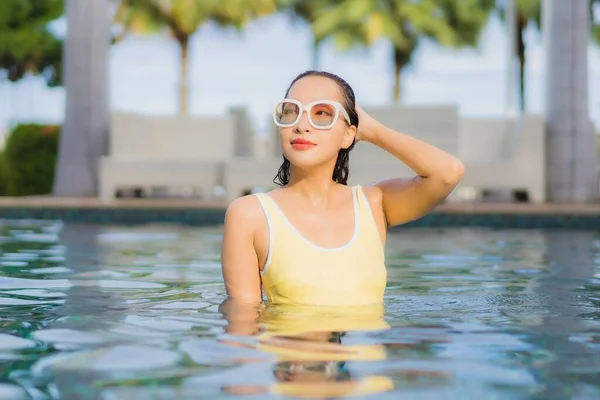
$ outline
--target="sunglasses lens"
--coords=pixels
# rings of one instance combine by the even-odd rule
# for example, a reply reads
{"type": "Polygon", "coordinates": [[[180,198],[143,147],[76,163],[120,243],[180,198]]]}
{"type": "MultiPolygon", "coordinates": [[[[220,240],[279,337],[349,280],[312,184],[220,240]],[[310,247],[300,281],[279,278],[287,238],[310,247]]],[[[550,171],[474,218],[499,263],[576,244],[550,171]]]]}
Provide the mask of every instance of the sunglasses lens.
{"type": "Polygon", "coordinates": [[[275,118],[278,123],[282,125],[290,125],[295,123],[298,118],[299,114],[299,108],[297,104],[290,102],[282,102],[277,105],[275,112],[275,118]]]}
{"type": "Polygon", "coordinates": [[[336,111],[335,107],[329,104],[315,104],[311,110],[311,118],[313,122],[316,126],[323,127],[327,127],[331,125],[334,121],[336,115],[336,111]]]}

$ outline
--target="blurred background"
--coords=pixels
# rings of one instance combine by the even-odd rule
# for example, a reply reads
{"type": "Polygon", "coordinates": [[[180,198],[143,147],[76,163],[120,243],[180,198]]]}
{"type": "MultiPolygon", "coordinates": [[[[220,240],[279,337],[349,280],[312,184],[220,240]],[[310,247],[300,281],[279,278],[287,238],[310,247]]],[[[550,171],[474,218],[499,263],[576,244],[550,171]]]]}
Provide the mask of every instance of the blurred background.
{"type": "MultiPolygon", "coordinates": [[[[0,399],[46,399],[229,398],[244,394],[263,399],[317,395],[326,398],[378,393],[380,398],[507,399],[600,399],[600,219],[598,163],[600,120],[600,0],[0,0],[0,305],[0,399]],[[463,181],[436,212],[389,232],[385,249],[388,272],[384,320],[367,310],[311,312],[302,308],[266,308],[255,317],[226,308],[220,256],[225,205],[242,194],[270,189],[283,157],[270,112],[296,74],[315,68],[339,74],[353,86],[360,105],[381,122],[457,155],[466,166],[463,181]]],[[[350,184],[415,174],[390,155],[367,143],[359,143],[350,155],[350,184]]]]}
{"type": "MultiPolygon", "coordinates": [[[[190,197],[203,200],[230,200],[246,192],[269,189],[281,160],[276,132],[271,121],[271,109],[295,76],[307,69],[327,70],[343,77],[353,86],[359,103],[386,124],[457,154],[467,165],[465,180],[449,200],[527,202],[597,200],[597,134],[600,128],[600,0],[577,0],[572,3],[585,4],[585,48],[586,69],[574,70],[582,78],[555,90],[568,92],[587,109],[571,124],[589,126],[588,139],[576,139],[586,149],[570,153],[590,174],[580,185],[594,188],[577,198],[578,188],[563,189],[565,177],[557,190],[547,187],[553,171],[548,162],[551,138],[575,132],[554,134],[548,130],[546,109],[558,106],[549,102],[547,62],[551,43],[544,40],[543,7],[548,0],[431,0],[425,1],[337,0],[82,0],[1,0],[0,9],[0,195],[11,196],[54,194],[60,197],[190,197]],[[584,81],[584,88],[569,90],[584,81]]],[[[361,143],[352,155],[351,184],[411,173],[370,147],[361,143]]],[[[563,53],[564,62],[582,60],[576,55],[563,53]]],[[[582,43],[566,42],[562,49],[576,49],[582,43]]]]}

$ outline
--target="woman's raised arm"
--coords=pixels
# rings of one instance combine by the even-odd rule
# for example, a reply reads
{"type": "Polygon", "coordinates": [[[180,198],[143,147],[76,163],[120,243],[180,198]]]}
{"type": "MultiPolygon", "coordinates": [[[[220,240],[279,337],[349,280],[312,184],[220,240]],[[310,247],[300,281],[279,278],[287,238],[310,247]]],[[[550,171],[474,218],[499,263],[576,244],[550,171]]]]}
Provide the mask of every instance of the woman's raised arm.
{"type": "Polygon", "coordinates": [[[359,115],[359,126],[357,134],[357,139],[369,142],[390,153],[413,170],[417,175],[413,178],[401,178],[385,180],[374,185],[376,189],[381,190],[381,202],[387,225],[393,226],[405,223],[422,217],[434,208],[447,197],[461,180],[464,172],[464,166],[458,158],[432,145],[402,133],[394,131],[375,120],[363,110],[357,107],[359,115]]]}

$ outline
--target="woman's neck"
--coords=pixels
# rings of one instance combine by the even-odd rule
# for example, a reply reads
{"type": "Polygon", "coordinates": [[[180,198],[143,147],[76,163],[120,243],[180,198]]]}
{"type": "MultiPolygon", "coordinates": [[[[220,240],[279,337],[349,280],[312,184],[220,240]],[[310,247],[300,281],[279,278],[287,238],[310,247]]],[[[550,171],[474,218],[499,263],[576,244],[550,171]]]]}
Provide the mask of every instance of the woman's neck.
{"type": "Polygon", "coordinates": [[[288,188],[309,201],[313,206],[318,207],[327,208],[332,192],[339,184],[332,180],[332,172],[328,170],[318,173],[313,173],[307,174],[297,170],[292,170],[290,174],[290,180],[288,186],[288,188]]]}

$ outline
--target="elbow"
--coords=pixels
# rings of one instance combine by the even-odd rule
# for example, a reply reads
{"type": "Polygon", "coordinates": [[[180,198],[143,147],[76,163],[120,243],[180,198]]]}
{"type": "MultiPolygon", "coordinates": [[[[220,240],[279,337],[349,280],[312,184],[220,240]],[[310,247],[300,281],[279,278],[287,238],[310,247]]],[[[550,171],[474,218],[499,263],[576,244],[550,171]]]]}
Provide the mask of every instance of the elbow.
{"type": "Polygon", "coordinates": [[[449,167],[445,169],[443,173],[442,178],[445,184],[449,186],[455,186],[463,179],[464,173],[465,168],[463,163],[457,158],[453,158],[449,167]]]}

